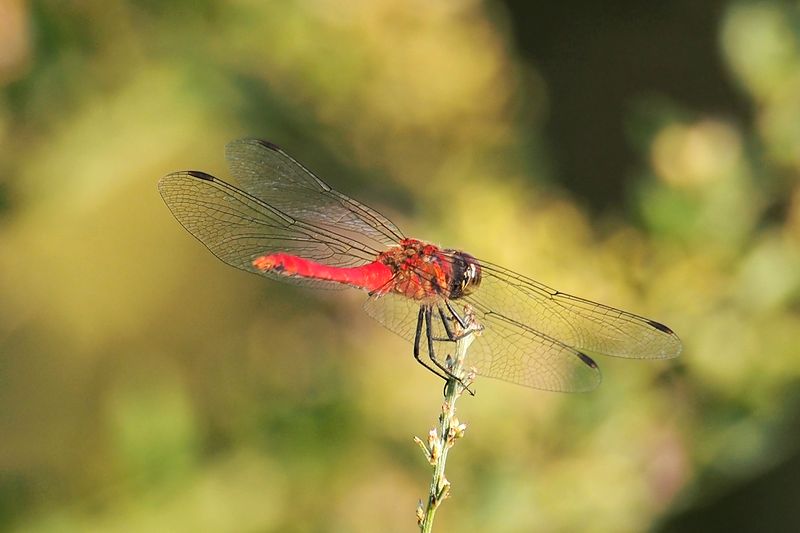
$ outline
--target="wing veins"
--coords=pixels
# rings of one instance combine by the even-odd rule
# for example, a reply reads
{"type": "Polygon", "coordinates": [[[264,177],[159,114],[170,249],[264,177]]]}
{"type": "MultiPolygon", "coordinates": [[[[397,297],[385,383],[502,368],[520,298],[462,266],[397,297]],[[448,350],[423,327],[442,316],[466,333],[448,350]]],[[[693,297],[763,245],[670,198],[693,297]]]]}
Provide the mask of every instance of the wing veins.
{"type": "Polygon", "coordinates": [[[187,172],[176,172],[164,177],[195,180],[200,184],[204,184],[227,195],[224,202],[215,202],[195,196],[164,194],[165,199],[171,200],[180,199],[175,203],[168,202],[169,207],[181,205],[194,205],[202,207],[210,214],[212,212],[222,216],[224,223],[246,226],[224,218],[225,215],[235,219],[275,229],[287,230],[291,229],[330,247],[338,244],[341,248],[340,255],[349,255],[358,259],[368,261],[381,252],[359,241],[350,241],[343,235],[330,229],[312,225],[289,215],[260,199],[215,177],[211,180],[194,176],[187,172]],[[229,211],[222,208],[234,202],[238,203],[249,210],[254,210],[253,204],[264,209],[268,213],[275,215],[276,219],[267,219],[248,216],[239,211],[229,211]],[[361,252],[365,256],[356,256],[353,251],[361,252]],[[270,224],[264,221],[275,223],[270,224]]]}

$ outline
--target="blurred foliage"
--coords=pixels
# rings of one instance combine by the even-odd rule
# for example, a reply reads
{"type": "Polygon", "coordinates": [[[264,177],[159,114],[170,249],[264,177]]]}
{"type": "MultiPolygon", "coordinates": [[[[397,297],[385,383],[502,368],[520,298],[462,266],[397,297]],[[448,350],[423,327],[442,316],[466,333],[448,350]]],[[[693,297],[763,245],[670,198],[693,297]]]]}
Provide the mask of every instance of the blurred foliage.
{"type": "MultiPolygon", "coordinates": [[[[606,383],[592,395],[552,395],[487,380],[477,383],[478,396],[462,400],[459,416],[471,426],[449,461],[454,497],[441,510],[437,526],[446,531],[637,531],[676,528],[686,516],[794,460],[800,369],[800,11],[794,3],[729,1],[716,13],[710,37],[747,115],[699,106],[656,89],[628,95],[619,124],[635,157],[624,161],[626,180],[598,172],[585,189],[555,165],[547,139],[548,121],[566,91],[603,110],[605,97],[586,86],[552,88],[548,77],[510,32],[526,28],[503,3],[372,0],[342,3],[328,0],[163,2],[0,0],[0,528],[21,531],[413,531],[415,502],[427,491],[428,468],[410,437],[425,434],[439,412],[441,384],[414,364],[409,346],[365,317],[358,291],[316,292],[264,281],[224,267],[183,231],[160,201],[154,183],[169,170],[196,168],[227,177],[221,149],[230,138],[257,136],[277,142],[333,184],[391,216],[407,234],[465,249],[563,289],[665,321],[683,337],[686,351],[677,362],[601,361],[606,383]],[[577,197],[605,189],[604,210],[589,212],[577,197]]],[[[800,528],[789,503],[768,530],[800,528]]],[[[768,509],[777,488],[766,481],[750,500],[768,509]]],[[[691,65],[694,57],[657,50],[669,65],[691,65]]],[[[592,23],[613,32],[619,12],[592,23]]],[[[716,518],[698,517],[705,531],[723,530],[716,518]]],[[[779,493],[800,497],[797,478],[779,493]]],[[[760,530],[743,520],[724,530],[760,530]]],[[[676,21],[694,14],[677,2],[676,21]]],[[[623,45],[636,58],[636,42],[623,45]]]]}

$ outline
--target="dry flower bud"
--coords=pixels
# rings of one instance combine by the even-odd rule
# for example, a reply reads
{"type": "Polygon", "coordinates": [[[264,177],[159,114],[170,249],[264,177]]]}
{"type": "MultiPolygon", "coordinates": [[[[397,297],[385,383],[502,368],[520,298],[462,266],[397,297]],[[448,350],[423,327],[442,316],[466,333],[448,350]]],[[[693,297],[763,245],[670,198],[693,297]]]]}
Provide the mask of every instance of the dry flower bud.
{"type": "Polygon", "coordinates": [[[441,501],[449,497],[450,493],[451,484],[447,479],[443,477],[442,481],[439,488],[439,492],[437,496],[437,500],[441,501]]]}
{"type": "Polygon", "coordinates": [[[442,447],[441,443],[437,441],[434,444],[431,450],[431,459],[430,464],[434,464],[438,461],[442,454],[442,447]]]}

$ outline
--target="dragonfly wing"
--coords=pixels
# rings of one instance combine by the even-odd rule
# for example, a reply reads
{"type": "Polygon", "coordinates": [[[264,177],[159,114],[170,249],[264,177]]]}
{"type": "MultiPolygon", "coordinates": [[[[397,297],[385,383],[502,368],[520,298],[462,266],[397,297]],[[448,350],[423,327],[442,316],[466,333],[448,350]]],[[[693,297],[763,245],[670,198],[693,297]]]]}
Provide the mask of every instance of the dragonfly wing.
{"type": "Polygon", "coordinates": [[[251,265],[253,260],[266,254],[279,252],[288,253],[334,266],[356,266],[373,261],[378,251],[366,248],[360,243],[351,241],[326,230],[305,224],[280,211],[261,200],[213,176],[196,171],[170,173],[159,181],[160,194],[177,220],[221,260],[237,268],[287,282],[333,288],[342,286],[336,283],[283,276],[273,272],[263,272],[251,265]]]}
{"type": "Polygon", "coordinates": [[[363,307],[367,314],[391,331],[397,334],[406,340],[413,341],[416,333],[418,316],[421,302],[393,293],[381,294],[376,292],[370,295],[363,307]]]}
{"type": "Polygon", "coordinates": [[[546,336],[582,351],[626,358],[655,359],[677,357],[682,349],[681,340],[667,326],[634,314],[557,291],[531,279],[490,263],[480,262],[482,270],[482,284],[467,299],[476,309],[486,314],[501,313],[504,319],[523,325],[546,336]]]}
{"type": "Polygon", "coordinates": [[[543,390],[559,392],[584,392],[595,388],[601,383],[601,374],[595,362],[585,354],[537,331],[524,324],[513,321],[502,315],[472,308],[478,323],[485,327],[470,347],[466,364],[475,368],[477,374],[543,390]]]}
{"type": "Polygon", "coordinates": [[[334,190],[309,170],[274,144],[265,141],[250,139],[242,139],[229,143],[226,147],[226,156],[233,175],[247,192],[292,217],[318,227],[341,233],[345,232],[353,238],[357,238],[373,249],[396,245],[403,237],[402,232],[385,217],[376,211],[334,190]]]}
{"type": "MultiPolygon", "coordinates": [[[[576,350],[527,327],[495,314],[476,312],[477,322],[485,327],[476,337],[469,349],[465,363],[466,368],[474,368],[478,375],[494,378],[542,390],[569,392],[592,390],[601,382],[600,372],[592,360],[576,350]]],[[[364,305],[366,312],[390,330],[407,340],[413,340],[416,333],[420,302],[395,294],[390,293],[385,295],[373,294],[364,305]]],[[[454,355],[456,344],[451,341],[445,341],[447,334],[438,311],[439,305],[449,317],[444,300],[425,302],[433,306],[432,332],[435,356],[440,363],[444,364],[448,357],[454,355]]],[[[420,345],[422,357],[429,357],[427,340],[423,329],[420,345]]],[[[464,311],[462,303],[452,300],[450,305],[460,313],[464,311]]]]}

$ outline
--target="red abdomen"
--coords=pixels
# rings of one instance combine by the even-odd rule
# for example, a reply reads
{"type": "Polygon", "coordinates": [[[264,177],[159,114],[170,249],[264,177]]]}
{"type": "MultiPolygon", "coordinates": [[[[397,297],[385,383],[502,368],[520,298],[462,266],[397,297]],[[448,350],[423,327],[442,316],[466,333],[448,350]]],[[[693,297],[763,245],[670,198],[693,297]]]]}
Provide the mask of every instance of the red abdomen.
{"type": "Polygon", "coordinates": [[[358,267],[346,268],[329,266],[288,254],[277,253],[258,257],[252,263],[255,268],[264,272],[271,271],[282,275],[306,278],[313,280],[319,280],[336,282],[371,291],[377,290],[389,283],[393,275],[393,271],[384,263],[377,261],[358,267]]]}

